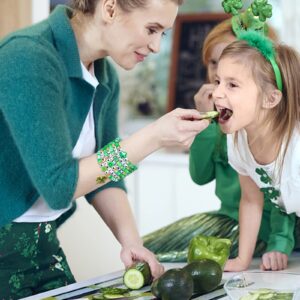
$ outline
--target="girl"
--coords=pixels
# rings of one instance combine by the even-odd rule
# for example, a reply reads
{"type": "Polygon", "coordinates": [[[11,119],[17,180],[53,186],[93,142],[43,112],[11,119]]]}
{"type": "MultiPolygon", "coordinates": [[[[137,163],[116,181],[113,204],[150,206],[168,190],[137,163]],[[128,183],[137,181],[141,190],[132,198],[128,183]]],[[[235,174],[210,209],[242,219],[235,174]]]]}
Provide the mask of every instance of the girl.
{"type": "MultiPolygon", "coordinates": [[[[225,271],[239,271],[247,269],[251,261],[261,222],[263,206],[267,204],[270,208],[270,230],[276,229],[278,233],[285,234],[289,224],[294,222],[295,214],[300,215],[299,195],[300,191],[300,141],[299,124],[300,90],[298,86],[300,75],[300,63],[298,55],[292,48],[282,45],[273,46],[271,41],[262,35],[254,32],[246,32],[240,35],[240,40],[226,47],[221,56],[217,70],[216,85],[213,95],[216,108],[220,112],[219,123],[222,131],[228,135],[228,153],[230,165],[239,173],[241,189],[241,196],[239,214],[240,231],[238,256],[234,259],[230,259],[225,266],[225,271]]],[[[291,249],[294,243],[291,238],[281,245],[282,250],[267,252],[263,257],[262,270],[280,270],[287,267],[288,256],[285,250],[291,249]]]]}
{"type": "MultiPolygon", "coordinates": [[[[190,149],[190,162],[189,167],[191,176],[194,182],[200,185],[216,180],[216,194],[221,202],[221,208],[216,212],[199,213],[186,217],[145,236],[144,245],[156,254],[159,260],[168,262],[179,261],[186,261],[188,245],[191,239],[199,234],[228,238],[232,241],[230,256],[233,257],[237,256],[239,231],[238,224],[238,216],[240,195],[240,189],[238,173],[228,164],[226,135],[221,132],[218,122],[212,121],[208,128],[196,137],[190,149]]],[[[209,82],[203,85],[195,96],[195,103],[198,111],[209,111],[214,110],[214,105],[212,95],[214,88],[214,81],[220,56],[224,48],[237,39],[232,29],[231,18],[218,24],[210,32],[203,43],[203,61],[207,68],[209,82]]],[[[279,226],[270,226],[270,221],[272,208],[269,204],[265,203],[258,239],[255,250],[254,256],[262,257],[262,266],[264,262],[264,257],[272,253],[281,252],[289,255],[293,249],[294,241],[293,229],[295,222],[284,215],[278,215],[277,222],[279,226]]],[[[269,36],[276,40],[275,32],[269,26],[269,36]]],[[[199,194],[199,201],[207,201],[199,194]]]]}
{"type": "Polygon", "coordinates": [[[159,276],[164,270],[150,251],[144,248],[136,228],[126,195],[123,178],[136,169],[135,165],[146,156],[164,146],[180,144],[190,145],[196,134],[207,126],[208,122],[199,120],[199,113],[195,110],[175,110],[123,141],[118,140],[117,119],[119,100],[119,82],[114,68],[107,58],[108,56],[124,69],[130,70],[147,58],[149,54],[158,52],[164,31],[171,28],[182,0],[73,0],[71,9],[65,6],[58,6],[48,19],[38,24],[11,34],[0,42],[0,147],[1,151],[0,158],[0,291],[1,299],[17,299],[72,283],[74,279],[56,235],[56,220],[71,207],[72,201],[81,196],[85,196],[109,227],[122,246],[121,259],[127,267],[135,260],[143,260],[149,262],[153,277],[159,276]]]}

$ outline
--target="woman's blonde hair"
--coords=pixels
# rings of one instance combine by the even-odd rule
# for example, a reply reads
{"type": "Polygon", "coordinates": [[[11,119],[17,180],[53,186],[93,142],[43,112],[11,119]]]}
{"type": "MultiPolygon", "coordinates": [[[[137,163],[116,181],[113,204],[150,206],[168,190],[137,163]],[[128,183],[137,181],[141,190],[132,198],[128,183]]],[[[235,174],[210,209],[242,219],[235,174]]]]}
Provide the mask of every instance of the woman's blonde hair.
{"type": "MultiPolygon", "coordinates": [[[[203,44],[202,55],[202,59],[205,66],[207,66],[209,62],[213,49],[219,44],[224,43],[226,43],[236,37],[232,29],[231,21],[231,17],[221,22],[214,27],[208,34],[205,39],[203,44]]],[[[271,26],[268,26],[268,37],[274,41],[277,41],[277,36],[274,30],[271,26]]]]}
{"type": "MultiPolygon", "coordinates": [[[[102,0],[71,0],[71,7],[76,11],[78,11],[84,14],[94,14],[97,3],[102,0]]],[[[149,3],[149,0],[117,0],[117,2],[119,6],[123,11],[128,12],[129,12],[137,8],[146,8],[149,3]]],[[[160,0],[163,1],[171,1],[177,4],[177,5],[181,5],[184,1],[185,0],[160,0]]]]}
{"type": "MultiPolygon", "coordinates": [[[[296,50],[286,45],[278,44],[274,45],[276,56],[275,58],[281,73],[283,83],[282,98],[278,105],[268,110],[264,119],[260,125],[263,128],[269,128],[269,136],[265,137],[278,145],[284,144],[283,154],[280,160],[281,168],[293,132],[295,128],[299,127],[300,115],[300,57],[296,50]]],[[[257,86],[262,99],[268,96],[269,92],[277,88],[275,75],[271,63],[262,55],[260,51],[255,48],[250,46],[246,41],[236,41],[227,46],[222,53],[220,59],[227,57],[232,58],[246,65],[252,72],[253,79],[257,86]]]]}

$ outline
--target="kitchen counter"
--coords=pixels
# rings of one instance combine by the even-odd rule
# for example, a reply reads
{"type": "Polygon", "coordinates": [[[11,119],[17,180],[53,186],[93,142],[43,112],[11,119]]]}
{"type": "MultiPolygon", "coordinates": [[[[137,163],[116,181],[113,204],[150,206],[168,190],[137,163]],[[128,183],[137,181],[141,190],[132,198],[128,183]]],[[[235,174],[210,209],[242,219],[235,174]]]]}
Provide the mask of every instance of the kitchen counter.
{"type": "MultiPolygon", "coordinates": [[[[98,284],[105,286],[116,283],[123,281],[122,280],[123,270],[102,276],[85,281],[73,284],[57,289],[22,299],[31,300],[37,300],[44,299],[48,297],[55,297],[56,300],[61,299],[68,299],[72,297],[72,299],[80,299],[79,294],[87,293],[90,291],[92,291],[93,285],[98,284]],[[76,298],[77,294],[79,296],[76,298]]],[[[300,273],[300,252],[296,252],[292,254],[289,260],[289,264],[288,269],[280,272],[285,273],[300,273]]],[[[225,292],[223,288],[210,293],[193,299],[206,300],[214,300],[218,299],[225,300],[229,300],[229,297],[225,295],[225,292]]],[[[259,269],[260,259],[254,259],[248,271],[258,271],[259,269]]],[[[165,269],[176,268],[181,267],[185,265],[184,263],[164,263],[165,269]]],[[[224,272],[222,282],[224,282],[231,277],[237,273],[228,272],[224,272]]]]}

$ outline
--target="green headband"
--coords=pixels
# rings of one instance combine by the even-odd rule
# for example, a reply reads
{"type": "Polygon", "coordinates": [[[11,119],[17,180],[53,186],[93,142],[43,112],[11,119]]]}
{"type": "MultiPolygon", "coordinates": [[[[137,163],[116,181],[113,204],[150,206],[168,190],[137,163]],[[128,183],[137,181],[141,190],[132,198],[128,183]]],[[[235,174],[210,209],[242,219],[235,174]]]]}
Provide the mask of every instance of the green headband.
{"type": "Polygon", "coordinates": [[[242,0],[223,0],[222,5],[225,12],[233,15],[231,20],[232,24],[232,29],[239,40],[244,40],[251,46],[257,49],[271,64],[275,75],[277,87],[281,92],[283,88],[281,73],[275,58],[276,56],[272,41],[266,37],[268,33],[268,26],[267,28],[266,20],[272,16],[272,6],[268,4],[268,0],[255,0],[247,10],[241,13],[238,12],[243,6],[242,0]]]}
{"type": "Polygon", "coordinates": [[[277,88],[282,92],[283,86],[281,73],[275,58],[275,50],[273,44],[271,40],[265,36],[257,32],[252,30],[248,30],[248,31],[241,32],[237,38],[240,40],[243,40],[247,42],[251,47],[255,48],[271,63],[275,76],[277,88]]]}

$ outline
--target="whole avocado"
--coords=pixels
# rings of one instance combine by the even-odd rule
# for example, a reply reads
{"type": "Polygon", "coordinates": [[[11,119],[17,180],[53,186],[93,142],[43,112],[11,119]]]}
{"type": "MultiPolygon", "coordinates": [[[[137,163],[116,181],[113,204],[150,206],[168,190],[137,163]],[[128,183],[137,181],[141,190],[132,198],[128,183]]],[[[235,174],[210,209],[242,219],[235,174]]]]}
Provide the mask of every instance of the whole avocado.
{"type": "Polygon", "coordinates": [[[191,275],[187,271],[183,269],[175,268],[177,269],[170,269],[167,271],[160,277],[154,281],[151,287],[151,292],[158,298],[164,300],[189,300],[193,293],[193,279],[191,275]]]}
{"type": "Polygon", "coordinates": [[[186,270],[193,278],[194,293],[205,293],[209,292],[213,290],[221,283],[222,277],[223,272],[221,267],[216,261],[208,259],[203,259],[191,262],[182,269],[186,270]]]}

